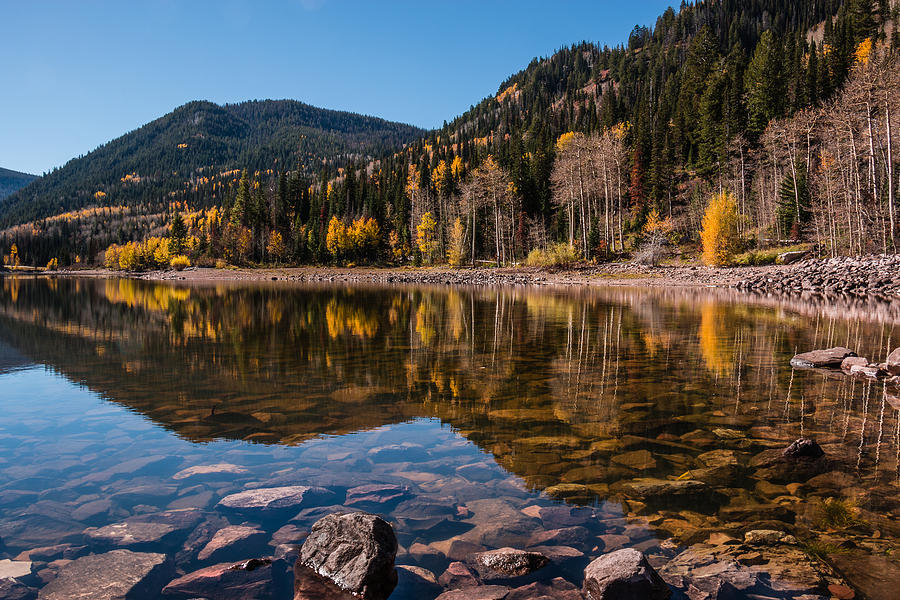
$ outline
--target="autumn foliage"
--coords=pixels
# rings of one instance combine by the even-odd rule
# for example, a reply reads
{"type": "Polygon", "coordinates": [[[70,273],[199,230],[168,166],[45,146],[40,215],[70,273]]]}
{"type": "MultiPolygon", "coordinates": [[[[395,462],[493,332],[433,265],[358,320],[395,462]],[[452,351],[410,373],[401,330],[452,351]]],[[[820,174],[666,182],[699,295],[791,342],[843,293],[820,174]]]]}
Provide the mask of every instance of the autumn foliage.
{"type": "Polygon", "coordinates": [[[701,238],[703,253],[702,257],[704,263],[710,266],[721,266],[729,264],[737,248],[739,239],[738,232],[738,211],[737,204],[732,194],[727,191],[713,196],[710,201],[702,220],[701,238]]]}

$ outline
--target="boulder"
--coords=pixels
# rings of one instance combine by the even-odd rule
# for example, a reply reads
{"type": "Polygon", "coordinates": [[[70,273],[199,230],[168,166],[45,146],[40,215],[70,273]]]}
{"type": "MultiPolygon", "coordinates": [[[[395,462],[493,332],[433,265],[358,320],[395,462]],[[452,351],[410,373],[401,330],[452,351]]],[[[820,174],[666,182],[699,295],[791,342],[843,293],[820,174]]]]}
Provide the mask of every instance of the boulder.
{"type": "Polygon", "coordinates": [[[304,573],[301,567],[306,567],[318,575],[331,581],[341,589],[368,600],[386,600],[396,586],[398,577],[394,565],[397,548],[397,539],[391,526],[378,516],[365,513],[331,514],[312,525],[311,533],[302,546],[295,573],[295,590],[297,586],[296,580],[303,577],[304,573]]]}
{"type": "Polygon", "coordinates": [[[752,530],[745,533],[744,540],[746,544],[756,546],[767,546],[781,544],[797,545],[797,541],[795,537],[779,530],[752,530]]]}
{"type": "Polygon", "coordinates": [[[334,493],[325,488],[305,486],[288,486],[284,487],[262,488],[247,490],[226,496],[216,504],[218,508],[245,514],[258,515],[287,512],[295,512],[307,507],[324,503],[333,499],[334,493]]]}
{"type": "Polygon", "coordinates": [[[808,438],[799,438],[783,450],[782,455],[788,459],[817,459],[824,456],[824,452],[817,442],[808,438]]]}
{"type": "Polygon", "coordinates": [[[140,553],[120,549],[101,554],[85,556],[63,566],[55,579],[40,590],[39,600],[122,600],[134,598],[156,598],[167,581],[171,579],[174,572],[173,564],[164,554],[152,553],[140,553]]]}
{"type": "Polygon", "coordinates": [[[162,591],[162,597],[176,599],[203,598],[207,600],[231,600],[237,598],[244,600],[260,600],[272,598],[273,592],[272,561],[268,559],[253,559],[237,563],[224,563],[208,567],[189,573],[170,582],[162,591]]]}
{"type": "Polygon", "coordinates": [[[900,347],[891,352],[886,361],[886,370],[893,375],[900,375],[900,347]]]}
{"type": "Polygon", "coordinates": [[[519,550],[511,548],[502,548],[500,549],[477,553],[472,556],[472,561],[482,578],[486,581],[494,579],[523,576],[543,568],[550,562],[548,558],[537,552],[519,550]]]}
{"type": "Polygon", "coordinates": [[[849,372],[855,366],[866,366],[870,363],[867,358],[855,356],[851,356],[844,359],[841,364],[841,370],[849,372]]]}
{"type": "Polygon", "coordinates": [[[837,368],[841,366],[844,359],[856,356],[856,353],[846,348],[839,347],[822,350],[815,350],[808,352],[795,355],[790,362],[791,366],[797,368],[837,368]]]}
{"type": "Polygon", "coordinates": [[[217,531],[209,541],[198,554],[198,560],[220,562],[239,560],[261,552],[268,539],[267,533],[254,527],[244,526],[229,526],[217,531]]]}
{"type": "Polygon", "coordinates": [[[643,553],[634,549],[626,548],[601,556],[589,564],[584,572],[583,592],[589,600],[665,600],[671,593],[669,587],[647,560],[643,553]]]}

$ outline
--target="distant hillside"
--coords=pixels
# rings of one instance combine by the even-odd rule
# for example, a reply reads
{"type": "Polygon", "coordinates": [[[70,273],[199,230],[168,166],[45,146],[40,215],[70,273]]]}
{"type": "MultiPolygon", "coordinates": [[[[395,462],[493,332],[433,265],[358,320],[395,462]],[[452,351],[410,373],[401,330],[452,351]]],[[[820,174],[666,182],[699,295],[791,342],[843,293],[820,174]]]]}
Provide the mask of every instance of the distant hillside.
{"type": "Polygon", "coordinates": [[[37,178],[37,176],[10,170],[8,169],[0,168],[0,200],[5,199],[37,178]]]}
{"type": "Polygon", "coordinates": [[[194,189],[204,187],[203,200],[222,201],[222,192],[216,194],[215,189],[226,189],[231,176],[223,173],[236,169],[259,171],[302,170],[309,176],[328,164],[344,164],[349,160],[381,155],[399,148],[405,143],[421,136],[423,131],[415,127],[351,113],[321,109],[291,100],[265,100],[220,106],[206,101],[191,102],[156,120],[71,161],[24,189],[0,201],[0,228],[74,211],[93,205],[123,206],[160,203],[168,198],[196,200],[194,189]]]}

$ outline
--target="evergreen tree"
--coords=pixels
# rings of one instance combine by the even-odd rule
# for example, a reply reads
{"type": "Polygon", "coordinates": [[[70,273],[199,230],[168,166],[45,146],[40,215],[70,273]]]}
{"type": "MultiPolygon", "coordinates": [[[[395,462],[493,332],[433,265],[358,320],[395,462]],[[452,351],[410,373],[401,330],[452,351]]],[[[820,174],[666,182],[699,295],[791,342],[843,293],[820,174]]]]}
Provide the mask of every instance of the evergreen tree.
{"type": "Polygon", "coordinates": [[[169,251],[172,256],[183,254],[185,250],[188,232],[183,217],[179,211],[175,211],[171,219],[169,235],[169,251]]]}
{"type": "Polygon", "coordinates": [[[762,34],[747,69],[745,86],[747,97],[748,123],[748,133],[752,136],[758,136],[764,131],[770,120],[781,115],[784,103],[784,89],[782,69],[783,52],[780,44],[770,29],[762,34]]]}

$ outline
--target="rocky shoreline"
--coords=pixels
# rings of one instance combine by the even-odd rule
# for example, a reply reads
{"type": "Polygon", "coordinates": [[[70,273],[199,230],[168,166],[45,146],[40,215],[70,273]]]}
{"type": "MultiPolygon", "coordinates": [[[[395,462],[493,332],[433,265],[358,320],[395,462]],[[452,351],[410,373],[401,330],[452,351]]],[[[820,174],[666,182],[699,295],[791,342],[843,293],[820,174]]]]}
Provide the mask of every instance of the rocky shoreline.
{"type": "Polygon", "coordinates": [[[821,260],[805,260],[785,268],[764,273],[754,274],[736,284],[739,289],[794,293],[799,292],[814,292],[830,294],[842,294],[858,296],[869,295],[885,298],[900,298],[900,255],[871,255],[859,257],[844,257],[821,260]]]}
{"type": "Polygon", "coordinates": [[[391,268],[365,267],[342,268],[335,267],[236,268],[220,269],[191,267],[183,271],[158,271],[143,273],[127,273],[97,269],[58,272],[49,274],[91,277],[127,277],[155,281],[183,281],[193,283],[257,282],[496,286],[548,285],[563,286],[716,287],[785,295],[806,294],[840,297],[870,297],[889,300],[900,299],[900,255],[871,255],[828,259],[810,259],[789,265],[710,268],[696,265],[672,266],[650,266],[624,262],[551,269],[527,267],[492,268],[408,267],[391,268]]]}

